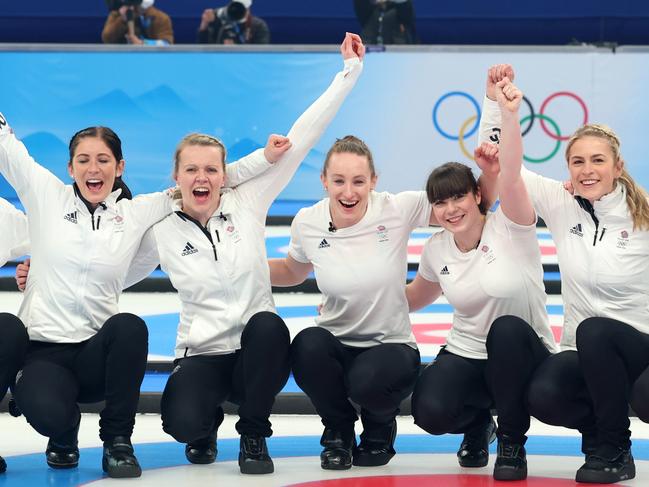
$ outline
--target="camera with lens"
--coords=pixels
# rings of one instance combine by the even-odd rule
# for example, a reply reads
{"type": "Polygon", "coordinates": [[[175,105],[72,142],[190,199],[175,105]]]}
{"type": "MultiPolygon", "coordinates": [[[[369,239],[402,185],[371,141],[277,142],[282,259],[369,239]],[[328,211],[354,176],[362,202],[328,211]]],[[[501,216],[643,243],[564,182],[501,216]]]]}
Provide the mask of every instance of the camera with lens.
{"type": "Polygon", "coordinates": [[[232,1],[227,5],[214,10],[216,17],[224,24],[240,23],[245,19],[249,2],[243,1],[232,1]]]}
{"type": "Polygon", "coordinates": [[[123,6],[134,7],[138,6],[142,4],[142,0],[106,0],[107,5],[110,11],[119,10],[123,6]]]}

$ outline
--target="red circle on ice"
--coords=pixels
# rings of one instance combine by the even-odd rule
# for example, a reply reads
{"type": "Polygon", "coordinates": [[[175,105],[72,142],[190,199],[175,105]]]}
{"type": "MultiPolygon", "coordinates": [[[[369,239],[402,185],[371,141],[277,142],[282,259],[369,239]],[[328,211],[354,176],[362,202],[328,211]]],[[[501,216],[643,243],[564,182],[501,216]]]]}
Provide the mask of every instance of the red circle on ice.
{"type": "MultiPolygon", "coordinates": [[[[495,481],[491,475],[480,475],[454,474],[440,475],[430,474],[428,475],[404,475],[382,476],[356,477],[295,483],[289,487],[417,487],[421,486],[432,487],[487,487],[504,486],[503,482],[495,481]]],[[[574,480],[540,477],[530,477],[525,480],[506,483],[520,487],[560,487],[575,486],[574,480]]]]}

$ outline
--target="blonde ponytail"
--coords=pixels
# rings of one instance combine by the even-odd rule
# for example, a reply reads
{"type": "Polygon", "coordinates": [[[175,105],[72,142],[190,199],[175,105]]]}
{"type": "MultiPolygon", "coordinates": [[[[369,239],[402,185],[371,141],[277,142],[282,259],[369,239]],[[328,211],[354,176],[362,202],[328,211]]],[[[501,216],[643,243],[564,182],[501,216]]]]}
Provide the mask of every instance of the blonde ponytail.
{"type": "Polygon", "coordinates": [[[629,211],[632,217],[634,226],[633,227],[634,230],[649,230],[649,196],[643,188],[635,183],[633,179],[625,169],[623,169],[618,181],[625,187],[626,193],[626,199],[629,211]]]}

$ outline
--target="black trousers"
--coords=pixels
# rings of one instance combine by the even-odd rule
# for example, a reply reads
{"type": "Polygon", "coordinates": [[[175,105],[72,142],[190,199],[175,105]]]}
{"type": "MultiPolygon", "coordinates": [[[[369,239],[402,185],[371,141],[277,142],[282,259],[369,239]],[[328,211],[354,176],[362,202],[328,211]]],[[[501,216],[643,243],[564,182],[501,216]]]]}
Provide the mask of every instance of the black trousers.
{"type": "Polygon", "coordinates": [[[436,435],[448,433],[465,433],[486,424],[491,419],[490,408],[493,401],[487,385],[486,374],[486,360],[466,358],[442,349],[432,363],[427,366],[417,381],[412,398],[412,412],[416,424],[427,432],[436,435]]]}
{"type": "Polygon", "coordinates": [[[579,429],[584,434],[597,434],[597,444],[626,448],[631,446],[628,413],[629,402],[641,420],[649,423],[649,336],[622,322],[605,318],[589,318],[580,324],[577,330],[577,351],[567,351],[548,357],[537,370],[530,386],[528,397],[531,413],[545,423],[579,429]]]}
{"type": "Polygon", "coordinates": [[[8,389],[13,386],[17,371],[21,368],[29,343],[28,333],[20,319],[13,315],[8,313],[0,313],[0,400],[3,399],[8,389]]]}
{"type": "Polygon", "coordinates": [[[522,444],[526,442],[526,433],[530,426],[530,414],[527,398],[527,392],[534,373],[541,363],[551,355],[532,327],[522,319],[514,316],[503,316],[494,321],[488,334],[486,344],[488,355],[486,372],[489,388],[493,396],[498,415],[498,437],[507,436],[511,442],[522,444]]]}
{"type": "Polygon", "coordinates": [[[239,420],[235,427],[240,434],[256,434],[266,437],[273,435],[269,418],[276,396],[287,382],[290,370],[289,363],[290,334],[284,322],[277,314],[261,311],[250,318],[243,331],[241,339],[241,349],[234,353],[208,356],[192,356],[175,360],[176,366],[166,385],[161,402],[163,429],[181,443],[189,443],[208,437],[213,429],[218,428],[223,420],[222,404],[226,399],[239,405],[239,420]]]}
{"type": "Polygon", "coordinates": [[[329,331],[320,327],[311,327],[303,330],[295,337],[291,346],[291,357],[293,372],[297,383],[310,398],[325,427],[339,431],[346,436],[353,434],[354,424],[358,417],[350,399],[361,407],[361,418],[365,432],[380,431],[392,422],[398,413],[401,401],[411,393],[418,374],[420,360],[419,351],[405,344],[382,344],[367,348],[345,346],[329,331]]]}
{"type": "Polygon", "coordinates": [[[106,442],[117,436],[130,436],[133,430],[141,385],[146,367],[148,343],[148,331],[143,320],[137,316],[127,313],[120,313],[109,318],[100,330],[90,339],[80,343],[54,343],[31,341],[22,371],[18,375],[15,390],[16,402],[28,421],[40,434],[64,442],[80,420],[79,402],[95,402],[105,400],[105,406],[100,415],[100,438],[106,442]]]}
{"type": "Polygon", "coordinates": [[[633,396],[632,407],[638,408],[637,413],[642,418],[647,418],[649,390],[646,386],[649,362],[649,336],[622,322],[606,318],[589,318],[581,323],[577,330],[577,346],[580,364],[593,404],[599,443],[621,447],[630,447],[630,424],[628,416],[628,402],[633,396]],[[642,375],[642,380],[637,382],[642,375]]]}
{"type": "Polygon", "coordinates": [[[532,378],[528,391],[527,402],[531,415],[545,423],[579,430],[584,434],[591,434],[595,432],[595,420],[592,408],[592,402],[581,369],[578,355],[576,351],[563,351],[548,357],[539,365],[532,378]]]}

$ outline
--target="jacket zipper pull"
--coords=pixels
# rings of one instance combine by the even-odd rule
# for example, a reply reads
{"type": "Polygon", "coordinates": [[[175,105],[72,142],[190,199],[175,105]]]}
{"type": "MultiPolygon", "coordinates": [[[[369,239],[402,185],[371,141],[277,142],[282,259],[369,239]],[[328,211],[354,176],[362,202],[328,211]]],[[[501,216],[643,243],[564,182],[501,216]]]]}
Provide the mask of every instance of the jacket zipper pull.
{"type": "Polygon", "coordinates": [[[606,228],[603,228],[600,236],[599,241],[601,242],[603,237],[606,230],[606,228]]]}
{"type": "Polygon", "coordinates": [[[216,249],[214,244],[212,242],[212,246],[214,254],[215,260],[218,261],[218,259],[216,249]]]}

